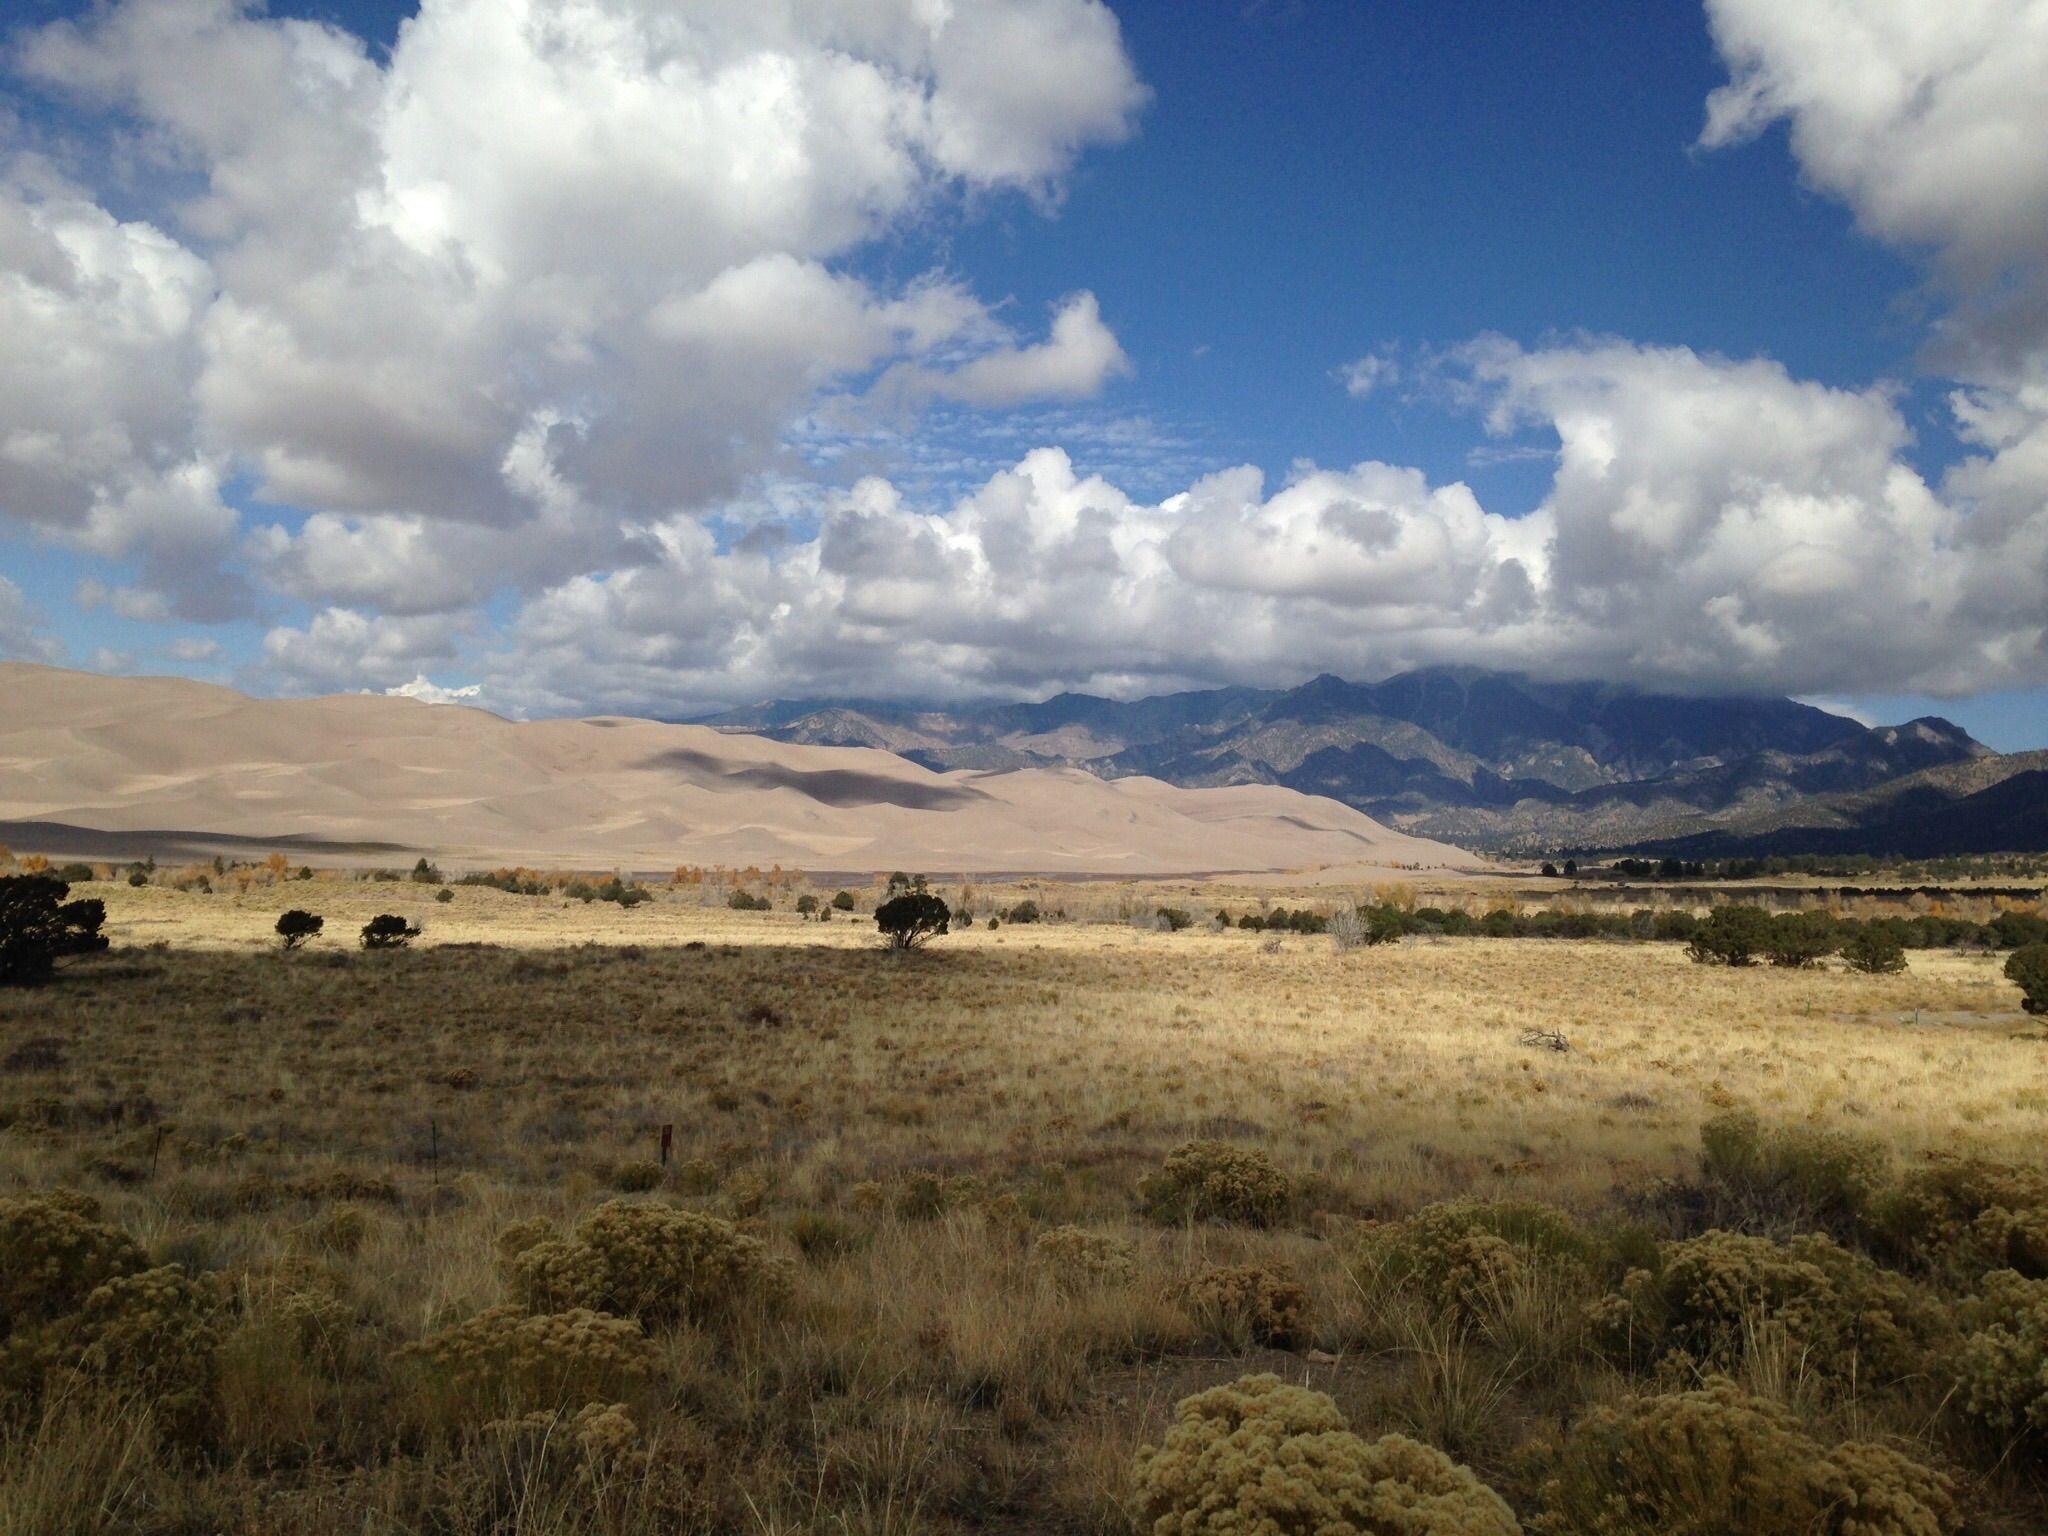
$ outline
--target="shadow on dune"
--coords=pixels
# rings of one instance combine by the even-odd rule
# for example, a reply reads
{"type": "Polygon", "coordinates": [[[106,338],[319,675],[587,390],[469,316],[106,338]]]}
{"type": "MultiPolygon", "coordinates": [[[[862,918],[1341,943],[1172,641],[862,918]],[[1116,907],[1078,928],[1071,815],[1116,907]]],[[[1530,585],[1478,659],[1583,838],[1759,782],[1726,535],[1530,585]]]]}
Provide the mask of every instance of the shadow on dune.
{"type": "Polygon", "coordinates": [[[884,775],[841,769],[806,771],[773,764],[732,767],[713,755],[679,747],[657,754],[639,766],[680,771],[700,784],[753,789],[790,789],[835,808],[856,808],[884,804],[917,810],[950,810],[990,798],[981,792],[958,786],[907,782],[884,775]]]}

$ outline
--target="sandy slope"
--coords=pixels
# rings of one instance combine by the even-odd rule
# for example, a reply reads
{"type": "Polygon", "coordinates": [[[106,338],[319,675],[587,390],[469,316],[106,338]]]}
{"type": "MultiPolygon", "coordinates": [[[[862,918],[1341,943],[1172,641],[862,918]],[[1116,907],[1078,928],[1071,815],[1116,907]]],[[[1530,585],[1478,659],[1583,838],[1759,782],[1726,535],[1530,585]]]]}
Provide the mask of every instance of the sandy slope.
{"type": "Polygon", "coordinates": [[[0,835],[17,844],[101,856],[245,846],[285,837],[332,844],[331,861],[363,862],[359,844],[395,845],[459,864],[530,863],[653,870],[681,863],[770,864],[845,871],[901,867],[952,872],[1170,873],[1350,865],[1369,869],[1478,867],[1472,855],[1395,832],[1334,801],[1267,786],[1182,790],[1145,777],[1106,783],[1078,770],[938,774],[879,750],[796,746],[693,727],[617,718],[514,723],[480,710],[360,694],[273,702],[182,679],[120,679],[21,664],[0,664],[0,835]],[[31,821],[122,834],[109,840],[19,826],[31,821]]]}

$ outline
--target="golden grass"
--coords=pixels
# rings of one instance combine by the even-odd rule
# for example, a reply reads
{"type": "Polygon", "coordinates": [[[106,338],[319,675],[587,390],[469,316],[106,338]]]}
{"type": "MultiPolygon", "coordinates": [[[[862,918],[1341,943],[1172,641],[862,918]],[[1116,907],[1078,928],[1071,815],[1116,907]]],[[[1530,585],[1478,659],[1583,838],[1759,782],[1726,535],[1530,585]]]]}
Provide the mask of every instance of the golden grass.
{"type": "Polygon", "coordinates": [[[675,892],[638,909],[463,889],[324,880],[213,896],[102,884],[115,952],[40,992],[1,994],[0,1195],[65,1185],[92,1191],[155,1255],[235,1276],[243,1320],[227,1354],[221,1443],[201,1465],[147,1453],[145,1427],[93,1417],[54,1456],[16,1433],[0,1463],[0,1533],[30,1530],[57,1490],[121,1467],[126,1528],[172,1530],[191,1513],[228,1529],[253,1509],[280,1532],[1129,1529],[1129,1457],[1184,1392],[1269,1365],[1338,1395],[1355,1423],[1430,1437],[1516,1497],[1529,1495],[1525,1445],[1567,1402],[1616,1394],[1611,1368],[1542,1349],[1571,1322],[1541,1295],[1494,1341],[1371,1304],[1331,1233],[1463,1193],[1541,1198],[1594,1218],[1658,1179],[1692,1176],[1701,1120],[1725,1106],[1856,1132],[1906,1164],[1956,1150],[2037,1163],[2048,1124],[2042,1036],[1991,957],[1916,953],[1905,976],[1698,968],[1676,946],[1450,939],[1336,954],[1327,939],[1075,924],[974,927],[911,957],[882,954],[865,915],[824,924],[704,906],[675,892]],[[664,1124],[675,1144],[656,1195],[739,1219],[799,1263],[789,1306],[660,1335],[665,1388],[637,1413],[656,1469],[566,1485],[488,1436],[438,1434],[409,1407],[400,1347],[505,1298],[493,1240],[536,1214],[565,1225],[610,1194],[622,1164],[657,1159],[664,1124]],[[1201,1136],[1263,1147],[1297,1182],[1296,1217],[1272,1232],[1146,1225],[1136,1187],[1178,1143],[1201,1136]],[[1312,1294],[1306,1353],[1276,1354],[1205,1326],[1181,1291],[1205,1264],[1289,1264],[1312,1294]],[[310,1262],[331,1276],[353,1318],[340,1371],[269,1353],[265,1287],[310,1262]],[[1135,1279],[1065,1289],[1031,1257],[1035,1235],[1070,1221],[1132,1242],[1135,1279]],[[354,930],[382,910],[417,916],[427,932],[407,953],[356,953],[354,930]],[[280,954],[270,927],[287,904],[323,913],[328,931],[304,953],[280,954]],[[334,1252],[311,1223],[340,1203],[366,1212],[359,1247],[334,1252]],[[1521,1045],[1534,1025],[1562,1031],[1567,1054],[1521,1045]]]}

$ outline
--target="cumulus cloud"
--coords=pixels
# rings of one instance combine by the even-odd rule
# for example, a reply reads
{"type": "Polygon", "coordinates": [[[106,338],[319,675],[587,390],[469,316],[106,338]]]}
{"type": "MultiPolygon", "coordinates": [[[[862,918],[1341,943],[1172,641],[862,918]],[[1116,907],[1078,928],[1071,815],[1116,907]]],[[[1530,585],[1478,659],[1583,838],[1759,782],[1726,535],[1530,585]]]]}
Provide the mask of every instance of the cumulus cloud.
{"type": "MultiPolygon", "coordinates": [[[[1924,253],[1949,309],[1938,330],[1961,459],[1930,476],[1892,392],[1797,379],[1776,363],[1594,337],[1530,347],[1487,337],[1430,362],[1492,434],[1475,459],[1554,456],[1556,477],[1538,507],[1486,507],[1470,487],[1395,464],[1160,472],[1153,447],[1123,452],[1070,415],[1133,366],[1092,291],[1032,317],[940,270],[883,281],[856,258],[865,246],[1005,193],[1051,208],[1078,154],[1128,134],[1146,96],[1098,0],[425,0],[384,57],[334,26],[274,17],[246,0],[119,0],[21,39],[18,69],[84,111],[103,137],[67,161],[160,169],[176,199],[138,211],[23,154],[0,166],[0,513],[109,567],[75,595],[133,620],[226,619],[276,605],[252,680],[288,688],[472,697],[430,680],[459,668],[504,709],[678,712],[777,693],[1027,694],[1064,686],[1121,692],[1463,661],[1690,686],[1830,693],[1967,690],[2048,682],[2048,45],[2048,0],[1955,0],[1935,25],[1909,0],[1707,0],[1729,81],[1708,103],[1702,144],[1724,149],[1784,121],[1804,175],[1877,237],[1924,253]],[[1007,413],[981,432],[1007,465],[964,495],[931,502],[881,476],[826,491],[805,462],[914,432],[919,414],[1007,413]],[[1050,439],[1127,469],[1090,476],[1050,439]],[[245,527],[230,503],[242,486],[265,508],[245,527]]],[[[1354,396],[1396,387],[1420,355],[1383,349],[1338,372],[1354,396]]],[[[49,650],[17,591],[0,584],[0,647],[49,650]]],[[[965,480],[915,449],[901,479],[965,480]]]]}
{"type": "Polygon", "coordinates": [[[988,406],[1092,393],[1123,361],[1090,296],[1061,312],[1048,343],[1020,347],[977,296],[938,275],[890,289],[845,274],[832,263],[953,195],[1014,190],[1049,204],[1080,151],[1127,134],[1144,100],[1112,15],[1098,0],[707,0],[426,0],[384,60],[340,28],[268,15],[247,0],[125,0],[25,35],[15,57],[23,77],[137,129],[120,150],[196,188],[157,224],[118,221],[76,188],[0,184],[0,313],[14,366],[0,385],[0,507],[99,555],[141,557],[144,582],[183,617],[223,618],[248,596],[194,571],[230,546],[238,529],[219,492],[232,468],[250,471],[257,496],[305,515],[259,527],[247,552],[270,583],[309,602],[423,612],[621,559],[622,524],[715,506],[776,460],[791,424],[827,385],[847,392],[889,364],[915,364],[933,395],[988,406]]]}
{"type": "Polygon", "coordinates": [[[1036,451],[950,507],[918,509],[886,480],[868,480],[827,509],[815,534],[719,548],[694,524],[665,529],[658,560],[558,585],[530,602],[489,671],[492,696],[541,713],[586,701],[675,712],[789,690],[938,697],[1070,687],[1138,691],[1214,681],[1284,682],[1324,668],[1358,675],[1444,660],[1618,677],[1682,689],[1709,686],[1792,692],[1979,689],[2048,679],[2042,512],[2003,518],[1924,480],[1904,459],[1911,435],[1888,394],[1797,381],[1778,365],[1594,338],[1532,351],[1492,338],[1463,349],[1455,364],[1496,431],[1552,436],[1558,471],[1542,507],[1519,519],[1488,512],[1465,484],[1434,485],[1414,469],[1369,462],[1343,470],[1303,468],[1276,488],[1249,466],[1218,473],[1156,503],[1142,503],[1053,450],[1036,451]]]}
{"type": "Polygon", "coordinates": [[[1948,0],[1933,9],[1919,0],[1707,0],[1708,17],[1732,79],[1710,96],[1702,142],[1710,147],[1739,142],[1778,120],[1790,121],[1793,151],[1813,184],[1848,202],[1868,230],[1886,241],[1932,249],[1957,267],[1980,278],[2016,262],[2037,262],[2048,239],[2048,86],[2048,4],[2041,0],[1948,0]]]}
{"type": "Polygon", "coordinates": [[[263,650],[268,676],[297,692],[337,692],[358,690],[366,683],[375,688],[395,687],[420,674],[424,666],[452,661],[462,622],[459,618],[440,615],[398,618],[330,607],[318,613],[303,627],[277,626],[264,635],[263,650]]]}
{"type": "MultiPolygon", "coordinates": [[[[1937,326],[1931,358],[1959,381],[1951,399],[1956,433],[1972,451],[1942,478],[1940,506],[1954,517],[1953,557],[1973,570],[1961,601],[1971,630],[1983,635],[2005,614],[2015,631],[1986,654],[1957,656],[1956,677],[1974,676],[1991,660],[2034,682],[2044,674],[2040,629],[2048,614],[2048,126],[2048,0],[1958,0],[1934,10],[1903,0],[1708,0],[1709,17],[1732,79],[1710,99],[1702,142],[1710,147],[1736,142],[1781,119],[1790,125],[1791,147],[1809,181],[1848,204],[1863,227],[1881,239],[1926,253],[1954,308],[1937,326]]],[[[1906,486],[1891,506],[1903,518],[1917,490],[1906,486]]]]}

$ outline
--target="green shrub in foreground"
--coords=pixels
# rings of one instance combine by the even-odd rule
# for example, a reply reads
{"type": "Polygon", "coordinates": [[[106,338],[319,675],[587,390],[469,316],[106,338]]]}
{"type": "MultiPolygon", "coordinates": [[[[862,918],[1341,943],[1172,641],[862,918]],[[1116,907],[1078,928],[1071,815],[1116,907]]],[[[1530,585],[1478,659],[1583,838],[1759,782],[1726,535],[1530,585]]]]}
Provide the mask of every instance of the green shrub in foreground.
{"type": "Polygon", "coordinates": [[[1521,1527],[1500,1497],[1442,1452],[1397,1434],[1369,1441],[1351,1430],[1333,1398],[1269,1375],[1257,1375],[1183,1399],[1161,1445],[1140,1450],[1134,1471],[1141,1529],[1153,1536],[1517,1536],[1521,1527]]]}

